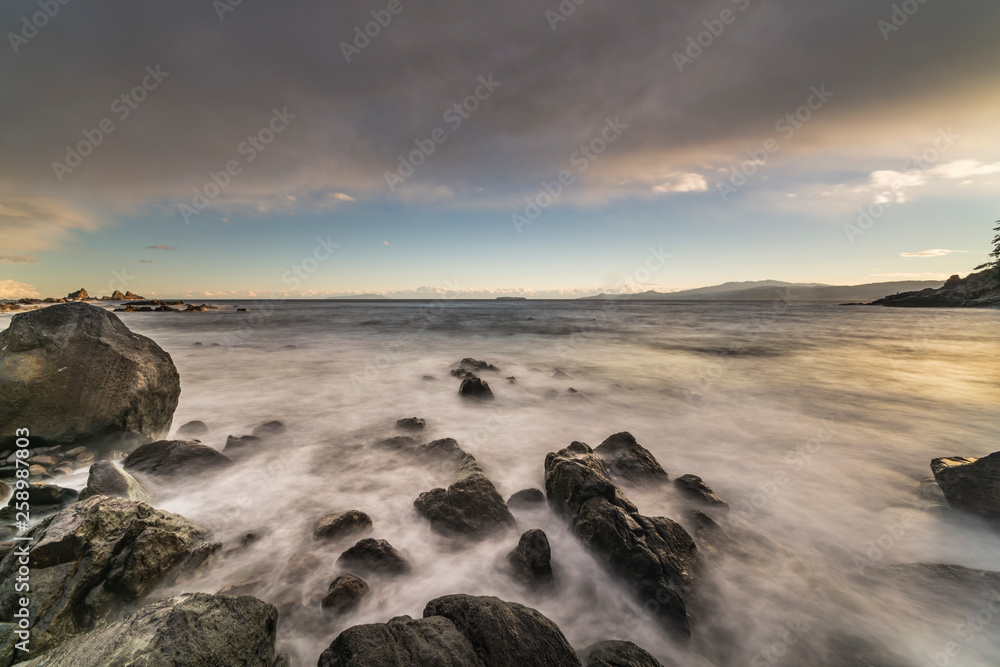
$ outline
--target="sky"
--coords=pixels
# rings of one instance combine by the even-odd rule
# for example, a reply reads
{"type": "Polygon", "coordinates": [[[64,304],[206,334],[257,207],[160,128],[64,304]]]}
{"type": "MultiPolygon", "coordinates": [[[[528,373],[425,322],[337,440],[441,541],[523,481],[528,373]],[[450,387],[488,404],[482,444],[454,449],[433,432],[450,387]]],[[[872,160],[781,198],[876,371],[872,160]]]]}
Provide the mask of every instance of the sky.
{"type": "Polygon", "coordinates": [[[911,279],[941,280],[986,261],[998,206],[1000,175],[1000,4],[984,0],[804,2],[800,0],[635,0],[508,0],[502,3],[459,3],[429,0],[264,3],[232,0],[110,1],[5,0],[0,11],[0,297],[61,296],[84,286],[93,296],[119,290],[160,297],[317,297],[369,293],[400,297],[519,295],[551,299],[606,292],[671,291],[742,279],[851,284],[911,279]]]}

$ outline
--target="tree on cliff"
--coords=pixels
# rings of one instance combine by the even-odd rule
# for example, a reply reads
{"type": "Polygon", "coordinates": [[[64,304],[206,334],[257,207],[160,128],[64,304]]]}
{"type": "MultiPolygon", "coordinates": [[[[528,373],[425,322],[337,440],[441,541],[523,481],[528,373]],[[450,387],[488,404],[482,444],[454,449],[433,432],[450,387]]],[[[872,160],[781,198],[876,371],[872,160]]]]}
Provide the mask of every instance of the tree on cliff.
{"type": "Polygon", "coordinates": [[[997,220],[998,225],[993,229],[998,233],[992,241],[994,247],[990,255],[994,260],[977,266],[975,270],[987,269],[991,269],[995,277],[1000,281],[1000,220],[997,220]]]}

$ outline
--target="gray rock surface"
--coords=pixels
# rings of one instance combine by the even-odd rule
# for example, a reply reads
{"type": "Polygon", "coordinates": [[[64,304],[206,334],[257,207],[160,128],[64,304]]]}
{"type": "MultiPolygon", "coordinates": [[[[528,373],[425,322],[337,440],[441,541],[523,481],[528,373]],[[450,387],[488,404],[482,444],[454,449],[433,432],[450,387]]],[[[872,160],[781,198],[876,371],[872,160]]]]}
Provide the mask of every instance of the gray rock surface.
{"type": "Polygon", "coordinates": [[[596,643],[581,651],[581,655],[586,661],[586,667],[664,667],[658,660],[642,648],[630,641],[611,640],[596,643]]]}
{"type": "Polygon", "coordinates": [[[197,441],[173,440],[164,440],[142,445],[134,450],[123,462],[124,469],[129,472],[163,476],[187,474],[196,474],[228,466],[233,463],[227,456],[197,441]]]}
{"type": "Polygon", "coordinates": [[[98,495],[123,497],[137,501],[148,502],[152,499],[150,492],[130,474],[111,461],[104,460],[94,463],[90,468],[87,485],[81,495],[81,499],[98,495]]]}
{"type": "Polygon", "coordinates": [[[650,452],[639,444],[631,433],[622,432],[611,436],[594,450],[606,463],[611,476],[632,483],[663,483],[668,481],[668,475],[650,452]]]}
{"type": "Polygon", "coordinates": [[[1000,452],[995,452],[980,459],[956,457],[934,459],[931,464],[932,471],[950,507],[967,511],[991,520],[1000,519],[1000,452]]]}
{"type": "Polygon", "coordinates": [[[385,540],[367,538],[360,541],[343,553],[337,561],[337,565],[345,569],[365,574],[401,575],[410,572],[410,565],[403,555],[385,540]]]}

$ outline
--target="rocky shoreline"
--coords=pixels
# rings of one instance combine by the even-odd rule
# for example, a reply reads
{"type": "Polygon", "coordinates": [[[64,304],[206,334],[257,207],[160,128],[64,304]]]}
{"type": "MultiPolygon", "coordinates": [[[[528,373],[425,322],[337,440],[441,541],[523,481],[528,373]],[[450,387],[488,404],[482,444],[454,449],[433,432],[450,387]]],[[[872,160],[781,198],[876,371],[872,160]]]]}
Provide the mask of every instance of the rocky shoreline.
{"type": "MultiPolygon", "coordinates": [[[[19,447],[15,438],[2,441],[4,522],[11,522],[19,489],[29,498],[34,522],[16,543],[9,529],[0,550],[0,665],[238,665],[285,667],[291,664],[277,640],[283,617],[343,618],[383,593],[385,583],[422,574],[362,508],[342,507],[316,518],[308,536],[322,547],[339,572],[308,606],[285,600],[280,591],[248,579],[213,592],[195,590],[164,598],[162,591],[184,588],[234,554],[253,547],[256,526],[246,526],[238,543],[224,543],[185,517],[155,508],[157,492],[184,479],[217,480],[239,464],[267,456],[289,433],[281,421],[260,422],[250,434],[230,436],[221,452],[195,439],[209,432],[204,422],[187,422],[167,439],[180,392],[179,376],[169,355],[153,341],[130,331],[115,314],[79,301],[16,315],[0,337],[0,365],[17,372],[0,377],[2,433],[31,424],[31,447],[19,447]],[[22,596],[14,587],[23,558],[28,559],[32,586],[30,606],[32,653],[18,653],[15,614],[22,596]],[[81,493],[49,483],[75,470],[87,471],[87,484],[81,493]],[[85,409],[81,397],[105,407],[97,413],[85,409]]],[[[534,524],[533,511],[555,517],[661,630],[699,666],[726,665],[725,634],[714,627],[704,591],[720,557],[779,549],[747,525],[730,519],[728,502],[697,474],[672,475],[630,432],[611,434],[597,447],[574,441],[537,461],[544,489],[524,488],[505,501],[483,466],[453,438],[423,438],[425,419],[401,416],[392,428],[367,446],[406,465],[441,471],[446,481],[411,500],[416,517],[451,548],[472,553],[487,539],[507,543],[503,572],[537,600],[552,594],[560,580],[548,534],[534,524]],[[646,516],[631,498],[668,493],[684,511],[676,517],[646,516]]],[[[404,666],[414,665],[652,667],[665,664],[638,645],[596,632],[589,643],[574,647],[553,620],[525,604],[457,591],[427,601],[420,618],[404,616],[344,628],[321,654],[309,658],[321,667],[404,666]]],[[[942,511],[972,515],[994,524],[1000,517],[1000,452],[981,458],[938,458],[930,463],[933,476],[922,488],[923,495],[940,494],[942,511]]],[[[504,379],[500,367],[467,357],[450,368],[456,393],[471,410],[503,393],[504,383],[492,388],[483,377],[504,379]]],[[[899,582],[1000,580],[1000,574],[942,565],[916,564],[885,570],[885,579],[899,582]]],[[[886,664],[877,646],[843,656],[845,664],[886,664]]],[[[287,582],[317,565],[306,560],[281,564],[287,582]]]]}
{"type": "Polygon", "coordinates": [[[1000,307],[1000,281],[996,270],[990,269],[976,273],[972,273],[963,278],[958,275],[951,276],[941,288],[929,288],[914,292],[905,292],[886,296],[867,305],[894,307],[953,308],[981,308],[1000,307]]]}

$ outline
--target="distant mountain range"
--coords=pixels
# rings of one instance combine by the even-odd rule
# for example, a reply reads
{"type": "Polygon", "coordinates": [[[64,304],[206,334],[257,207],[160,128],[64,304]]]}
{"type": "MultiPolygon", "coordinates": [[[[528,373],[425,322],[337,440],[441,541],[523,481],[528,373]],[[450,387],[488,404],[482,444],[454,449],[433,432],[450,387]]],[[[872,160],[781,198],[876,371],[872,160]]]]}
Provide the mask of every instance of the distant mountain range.
{"type": "Polygon", "coordinates": [[[328,297],[328,300],[382,300],[388,298],[383,295],[377,294],[361,294],[357,295],[353,295],[328,297]]]}
{"type": "Polygon", "coordinates": [[[650,291],[635,294],[617,295],[602,294],[583,298],[590,300],[711,301],[772,301],[777,299],[805,303],[826,303],[869,302],[893,294],[940,287],[944,281],[905,281],[874,283],[850,286],[840,286],[811,283],[793,283],[770,280],[745,282],[730,282],[719,285],[669,293],[650,291]]]}

